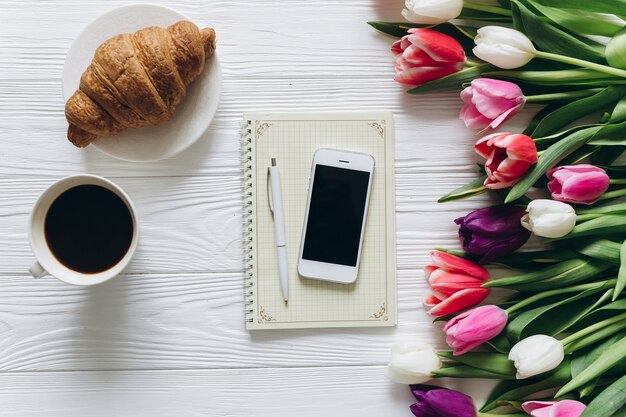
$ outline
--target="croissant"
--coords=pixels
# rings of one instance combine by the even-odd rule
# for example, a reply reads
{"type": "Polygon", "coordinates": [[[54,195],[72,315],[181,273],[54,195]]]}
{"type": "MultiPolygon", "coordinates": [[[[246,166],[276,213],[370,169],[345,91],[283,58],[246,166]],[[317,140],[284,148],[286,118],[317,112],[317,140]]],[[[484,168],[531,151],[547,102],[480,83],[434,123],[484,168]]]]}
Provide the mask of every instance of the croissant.
{"type": "Polygon", "coordinates": [[[206,58],[213,55],[216,45],[215,31],[210,28],[199,30],[196,25],[188,21],[181,21],[166,28],[148,27],[131,34],[123,34],[110,38],[98,47],[90,65],[81,77],[79,88],[69,99],[65,106],[65,114],[69,125],[67,137],[76,146],[82,148],[88,145],[98,137],[115,135],[124,129],[160,124],[170,120],[175,109],[185,95],[187,88],[204,69],[206,58]]]}

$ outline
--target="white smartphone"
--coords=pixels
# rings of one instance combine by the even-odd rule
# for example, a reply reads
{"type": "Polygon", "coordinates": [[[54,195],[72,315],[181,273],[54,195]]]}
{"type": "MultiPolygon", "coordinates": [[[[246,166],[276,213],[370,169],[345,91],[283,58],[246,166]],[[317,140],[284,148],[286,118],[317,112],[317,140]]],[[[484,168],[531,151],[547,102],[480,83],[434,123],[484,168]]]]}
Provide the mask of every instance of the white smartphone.
{"type": "Polygon", "coordinates": [[[346,151],[329,149],[318,149],[314,155],[298,264],[298,272],[302,277],[348,284],[354,282],[357,277],[375,162],[371,155],[346,151]]]}

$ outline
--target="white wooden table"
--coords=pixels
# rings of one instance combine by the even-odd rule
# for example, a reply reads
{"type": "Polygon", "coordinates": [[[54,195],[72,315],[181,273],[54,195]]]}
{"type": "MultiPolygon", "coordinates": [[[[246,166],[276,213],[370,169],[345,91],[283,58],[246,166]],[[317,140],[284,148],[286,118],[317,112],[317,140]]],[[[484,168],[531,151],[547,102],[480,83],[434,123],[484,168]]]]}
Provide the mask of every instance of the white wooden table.
{"type": "MultiPolygon", "coordinates": [[[[459,100],[456,92],[414,98],[392,81],[393,65],[388,49],[393,39],[375,32],[365,22],[369,20],[400,20],[401,0],[191,0],[158,2],[181,12],[201,26],[215,26],[224,76],[221,103],[212,125],[200,141],[181,155],[158,163],[134,164],[113,159],[93,149],[77,150],[67,140],[60,78],[66,52],[81,29],[102,13],[129,2],[119,0],[49,1],[0,0],[0,417],[11,416],[268,416],[404,416],[412,399],[406,387],[389,382],[384,374],[390,345],[400,337],[414,335],[442,347],[442,339],[420,306],[425,287],[422,269],[430,247],[458,245],[452,220],[485,202],[484,198],[438,206],[437,197],[474,177],[473,135],[457,118],[459,100]],[[396,172],[399,326],[391,329],[349,329],[246,332],[243,321],[240,152],[238,131],[243,111],[391,109],[396,117],[396,172]],[[142,233],[138,251],[127,272],[110,282],[90,289],[70,286],[50,277],[34,281],[27,271],[33,259],[26,236],[29,211],[40,193],[59,177],[84,172],[105,176],[122,185],[137,205],[142,233]]],[[[467,384],[464,390],[477,394],[480,386],[467,384]]]]}

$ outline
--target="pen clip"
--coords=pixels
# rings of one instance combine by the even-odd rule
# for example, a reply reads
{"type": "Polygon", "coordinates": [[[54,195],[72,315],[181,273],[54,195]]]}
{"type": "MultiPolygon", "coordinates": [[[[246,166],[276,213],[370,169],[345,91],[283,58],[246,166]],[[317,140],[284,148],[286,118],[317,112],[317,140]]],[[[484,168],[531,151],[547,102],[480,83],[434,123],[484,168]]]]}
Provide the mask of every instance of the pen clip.
{"type": "Polygon", "coordinates": [[[267,170],[266,185],[267,193],[268,205],[272,216],[274,215],[274,211],[273,209],[271,193],[270,178],[270,170],[269,166],[267,170]]]}

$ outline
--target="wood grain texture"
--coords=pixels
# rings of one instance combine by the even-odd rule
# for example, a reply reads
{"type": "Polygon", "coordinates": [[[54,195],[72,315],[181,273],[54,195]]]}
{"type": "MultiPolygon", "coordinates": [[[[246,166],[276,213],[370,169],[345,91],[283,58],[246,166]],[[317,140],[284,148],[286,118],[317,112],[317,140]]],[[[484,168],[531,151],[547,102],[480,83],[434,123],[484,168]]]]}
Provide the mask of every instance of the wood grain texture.
{"type": "Polygon", "coordinates": [[[350,416],[373,417],[406,415],[413,400],[406,386],[394,384],[386,380],[384,367],[351,367],[347,368],[316,368],[188,371],[88,372],[79,372],[32,374],[0,374],[0,399],[3,417],[79,417],[99,415],[106,416],[197,417],[235,417],[318,416],[339,417],[350,416]]]}
{"type": "MultiPolygon", "coordinates": [[[[393,82],[393,64],[388,50],[394,39],[377,33],[364,23],[369,20],[401,20],[402,0],[210,0],[155,1],[187,15],[198,24],[216,27],[224,80],[221,101],[214,121],[198,143],[176,157],[156,163],[136,164],[115,160],[93,149],[77,150],[67,140],[60,81],[64,59],[71,42],[89,22],[110,9],[128,4],[126,0],[66,0],[34,1],[0,0],[0,300],[0,416],[273,416],[406,416],[411,399],[405,387],[389,383],[383,375],[390,345],[399,338],[414,337],[444,348],[440,332],[420,306],[427,289],[421,268],[428,263],[428,250],[435,246],[458,247],[453,219],[487,203],[488,198],[439,205],[436,198],[474,178],[477,171],[472,145],[477,137],[457,119],[460,102],[456,91],[417,97],[404,94],[405,88],[393,82]],[[316,111],[391,110],[395,115],[399,327],[392,329],[343,329],[246,332],[243,325],[241,230],[241,181],[239,131],[243,111],[316,111]],[[33,259],[26,234],[29,211],[40,193],[59,177],[84,172],[111,177],[129,193],[139,211],[141,236],[138,253],[124,275],[96,288],[71,287],[49,277],[34,282],[26,273],[33,259]]],[[[454,387],[483,398],[489,385],[462,382],[454,387]]],[[[538,108],[530,106],[506,127],[517,132],[538,108]]]]}
{"type": "Polygon", "coordinates": [[[0,277],[0,372],[31,371],[230,368],[365,365],[371,364],[382,365],[387,362],[391,343],[399,337],[416,336],[425,342],[444,346],[440,331],[430,324],[432,319],[419,307],[425,286],[419,270],[400,271],[398,278],[399,325],[397,329],[354,329],[272,330],[249,332],[244,329],[242,273],[152,274],[133,274],[121,276],[107,283],[87,288],[66,285],[53,278],[44,278],[36,281],[26,276],[0,277]]]}

